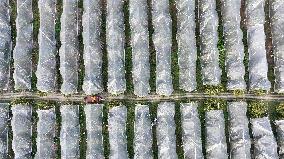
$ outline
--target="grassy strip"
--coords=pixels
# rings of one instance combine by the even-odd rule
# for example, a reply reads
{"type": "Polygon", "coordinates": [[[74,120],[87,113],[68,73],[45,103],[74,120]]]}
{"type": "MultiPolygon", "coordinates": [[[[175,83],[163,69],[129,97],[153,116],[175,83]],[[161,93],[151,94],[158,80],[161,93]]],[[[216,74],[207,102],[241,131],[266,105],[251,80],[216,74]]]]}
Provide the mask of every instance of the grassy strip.
{"type": "Polygon", "coordinates": [[[246,21],[245,8],[246,10],[245,4],[245,0],[241,0],[241,7],[240,11],[241,19],[241,29],[243,33],[243,37],[242,41],[244,46],[244,61],[243,61],[245,68],[245,74],[244,78],[246,82],[247,86],[247,90],[249,87],[249,69],[248,71],[249,57],[248,49],[247,34],[246,21]]]}
{"type": "Polygon", "coordinates": [[[158,149],[156,132],[157,126],[157,109],[158,103],[152,103],[149,107],[150,114],[151,120],[153,124],[152,129],[153,137],[152,135],[153,139],[152,143],[153,157],[154,159],[158,159],[158,149]]]}
{"type": "Polygon", "coordinates": [[[134,156],[134,130],[135,114],[135,104],[131,102],[126,102],[125,104],[127,108],[127,123],[126,127],[127,143],[127,149],[129,157],[129,158],[133,158],[134,156]]]}
{"type": "Polygon", "coordinates": [[[150,62],[150,78],[151,80],[149,81],[151,89],[151,92],[155,92],[156,90],[156,52],[154,46],[153,40],[153,36],[154,30],[152,20],[152,5],[151,0],[147,0],[147,4],[149,8],[148,11],[148,24],[149,40],[149,44],[150,62]]]}
{"type": "Polygon", "coordinates": [[[200,28],[199,11],[199,3],[198,1],[200,0],[195,0],[195,18],[196,28],[195,32],[196,38],[197,56],[196,67],[196,78],[197,86],[197,90],[202,91],[203,84],[202,82],[203,78],[202,80],[201,63],[201,43],[200,28]]]}
{"type": "Polygon", "coordinates": [[[105,92],[107,92],[107,88],[108,74],[108,62],[107,53],[106,36],[106,0],[102,0],[101,3],[102,16],[101,27],[101,36],[100,34],[102,49],[102,81],[104,82],[102,82],[104,89],[105,92]]]}
{"type": "Polygon", "coordinates": [[[178,157],[178,158],[182,158],[183,159],[184,157],[183,143],[182,138],[182,129],[181,116],[180,105],[179,103],[175,103],[175,120],[176,128],[175,132],[176,136],[176,150],[178,157]]]}
{"type": "Polygon", "coordinates": [[[103,119],[102,117],[103,125],[102,133],[103,137],[103,143],[104,153],[104,157],[107,159],[109,157],[110,153],[110,145],[109,140],[108,125],[108,118],[109,106],[108,108],[109,103],[106,103],[103,108],[103,119]]]}
{"type": "Polygon", "coordinates": [[[125,0],[124,3],[123,9],[124,15],[125,33],[125,67],[126,75],[125,73],[126,83],[126,94],[133,94],[134,92],[134,88],[132,76],[132,67],[133,69],[132,62],[132,55],[131,38],[131,32],[129,18],[129,0],[125,0]]]}
{"type": "Polygon", "coordinates": [[[176,7],[175,0],[170,0],[169,6],[171,18],[172,20],[172,40],[171,57],[171,65],[172,79],[173,87],[175,92],[180,93],[185,92],[180,89],[179,88],[179,73],[178,56],[178,44],[176,39],[177,33],[177,11],[176,7]]]}
{"type": "Polygon", "coordinates": [[[39,50],[38,37],[40,25],[39,9],[38,6],[38,0],[34,0],[32,1],[33,15],[33,43],[32,60],[32,90],[35,91],[37,90],[36,84],[37,82],[36,72],[38,60],[39,58],[39,50]]]}
{"type": "Polygon", "coordinates": [[[61,152],[60,137],[61,121],[62,121],[60,111],[60,105],[58,104],[55,105],[56,120],[55,135],[54,141],[55,143],[56,149],[55,147],[56,151],[56,159],[60,159],[61,157],[61,152]]]}
{"type": "Polygon", "coordinates": [[[282,102],[278,104],[275,106],[275,112],[274,110],[275,114],[272,116],[276,116],[274,117],[278,120],[283,120],[284,118],[284,103],[282,102]]]}
{"type": "Polygon", "coordinates": [[[206,159],[206,136],[205,121],[205,112],[207,111],[205,111],[203,103],[199,103],[200,107],[199,105],[198,110],[200,120],[201,128],[201,133],[202,149],[203,155],[206,159]]]}
{"type": "Polygon", "coordinates": [[[80,131],[80,159],[85,159],[86,157],[87,142],[86,141],[86,117],[84,112],[84,108],[81,104],[79,107],[79,115],[80,131]]]}
{"type": "Polygon", "coordinates": [[[34,109],[32,107],[32,142],[31,140],[32,146],[32,158],[34,158],[37,152],[37,145],[36,141],[37,137],[37,123],[39,119],[38,118],[36,110],[38,108],[34,109]]]}
{"type": "MultiPolygon", "coordinates": [[[[8,154],[9,158],[12,158],[10,159],[14,158],[14,153],[12,148],[13,134],[11,123],[11,120],[8,120],[8,154]]],[[[11,109],[12,105],[10,105],[9,108],[9,118],[11,119],[13,115],[12,116],[12,111],[11,109]]]]}
{"type": "Polygon", "coordinates": [[[248,104],[248,116],[251,118],[259,118],[266,117],[268,114],[268,103],[263,101],[250,101],[248,104]]]}
{"type": "Polygon", "coordinates": [[[218,29],[218,42],[217,47],[219,51],[219,67],[220,67],[222,71],[221,80],[222,85],[226,88],[227,82],[228,78],[227,80],[226,65],[226,53],[224,41],[223,28],[223,20],[221,12],[221,1],[219,0],[217,0],[216,3],[217,6],[216,7],[218,15],[219,24],[218,29]]]}
{"type": "Polygon", "coordinates": [[[55,29],[56,45],[57,49],[56,60],[56,70],[57,70],[56,72],[58,88],[59,88],[60,85],[61,87],[62,81],[62,77],[60,73],[60,63],[59,50],[61,46],[60,35],[61,28],[61,24],[60,17],[63,11],[63,4],[62,0],[57,0],[56,9],[56,18],[55,29]]]}
{"type": "Polygon", "coordinates": [[[79,30],[78,40],[79,48],[79,52],[78,69],[78,91],[82,91],[82,87],[84,79],[85,72],[84,59],[83,60],[84,48],[82,32],[83,30],[82,22],[83,6],[83,0],[79,0],[78,3],[78,17],[77,15],[79,30]]]}
{"type": "Polygon", "coordinates": [[[16,44],[16,38],[17,34],[16,29],[16,23],[17,11],[16,0],[9,0],[10,8],[10,21],[11,27],[12,49],[10,63],[10,89],[13,90],[14,84],[13,76],[14,70],[14,63],[13,54],[13,50],[16,44]]]}
{"type": "Polygon", "coordinates": [[[272,37],[271,26],[270,11],[269,13],[270,7],[269,0],[265,0],[265,4],[264,8],[265,14],[265,22],[264,27],[266,38],[265,42],[266,44],[266,54],[268,65],[268,78],[271,83],[272,87],[271,88],[272,93],[274,90],[275,77],[274,70],[275,65],[274,61],[273,50],[272,37]]]}

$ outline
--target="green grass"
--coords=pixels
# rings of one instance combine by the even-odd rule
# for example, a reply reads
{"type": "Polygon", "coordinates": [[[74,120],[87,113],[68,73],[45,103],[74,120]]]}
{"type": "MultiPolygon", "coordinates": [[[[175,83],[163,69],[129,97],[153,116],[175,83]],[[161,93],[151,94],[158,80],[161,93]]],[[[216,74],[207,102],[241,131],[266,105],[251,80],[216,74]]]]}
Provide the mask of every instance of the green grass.
{"type": "Polygon", "coordinates": [[[87,142],[86,141],[87,136],[86,131],[86,118],[84,110],[84,107],[81,105],[80,104],[79,111],[79,115],[80,131],[80,159],[85,159],[86,157],[87,142]]]}
{"type": "Polygon", "coordinates": [[[37,65],[39,57],[39,50],[38,37],[40,25],[40,18],[38,6],[38,0],[34,0],[32,1],[33,7],[32,5],[33,11],[33,44],[32,61],[32,90],[35,91],[37,90],[36,83],[37,83],[37,79],[36,75],[37,65]]]}
{"type": "Polygon", "coordinates": [[[56,10],[56,14],[55,29],[56,45],[57,49],[56,60],[56,68],[57,72],[56,73],[58,87],[58,89],[60,85],[61,87],[62,81],[62,76],[61,76],[59,68],[60,68],[60,62],[59,53],[59,49],[61,46],[60,36],[61,24],[60,18],[63,10],[62,3],[63,3],[62,0],[57,0],[56,10]]]}
{"type": "Polygon", "coordinates": [[[149,40],[149,44],[150,62],[150,79],[149,83],[151,90],[151,92],[155,92],[156,90],[156,54],[153,41],[153,36],[154,30],[152,20],[152,7],[151,0],[147,0],[147,4],[149,9],[148,10],[148,24],[149,40]]]}
{"type": "Polygon", "coordinates": [[[282,120],[284,119],[284,103],[282,102],[278,104],[277,104],[275,108],[275,114],[274,115],[277,119],[282,120]]]}
{"type": "Polygon", "coordinates": [[[125,35],[125,42],[126,40],[125,47],[125,68],[126,76],[125,74],[126,82],[126,94],[134,94],[134,88],[132,74],[132,67],[133,69],[132,62],[132,55],[131,38],[131,32],[129,18],[129,0],[125,0],[124,3],[123,9],[124,13],[125,35]]]}
{"type": "Polygon", "coordinates": [[[135,114],[135,103],[131,102],[126,102],[125,104],[127,108],[127,123],[126,127],[127,143],[127,149],[129,157],[129,158],[133,158],[134,156],[134,130],[135,114]]]}
{"type": "Polygon", "coordinates": [[[250,118],[260,118],[264,117],[268,115],[268,103],[264,101],[250,101],[248,104],[248,114],[250,118]]]}
{"type": "Polygon", "coordinates": [[[182,93],[185,91],[182,91],[179,87],[179,73],[178,56],[178,44],[176,39],[177,31],[177,14],[176,3],[174,0],[170,0],[169,6],[170,8],[170,13],[172,21],[172,40],[171,57],[171,63],[172,81],[173,87],[175,92],[178,93],[182,93]]]}
{"type": "Polygon", "coordinates": [[[107,159],[108,159],[110,152],[109,136],[108,127],[108,117],[109,107],[108,103],[106,103],[103,108],[103,125],[102,132],[103,140],[104,156],[107,159]]]}
{"type": "Polygon", "coordinates": [[[158,159],[158,149],[156,131],[157,127],[156,123],[158,122],[156,122],[157,116],[157,109],[158,103],[152,103],[149,108],[151,120],[153,124],[152,129],[153,138],[152,143],[153,157],[154,159],[158,159]]]}
{"type": "Polygon", "coordinates": [[[79,69],[78,74],[78,91],[82,91],[82,87],[84,79],[85,72],[84,59],[83,60],[84,49],[83,38],[82,34],[83,28],[82,23],[83,7],[83,0],[79,0],[78,7],[79,11],[78,20],[80,30],[78,38],[79,50],[79,58],[78,65],[79,69]]]}
{"type": "Polygon", "coordinates": [[[175,105],[175,120],[176,128],[175,132],[176,138],[176,151],[179,159],[180,158],[184,158],[183,142],[182,141],[182,127],[181,118],[180,103],[176,102],[175,105]]]}

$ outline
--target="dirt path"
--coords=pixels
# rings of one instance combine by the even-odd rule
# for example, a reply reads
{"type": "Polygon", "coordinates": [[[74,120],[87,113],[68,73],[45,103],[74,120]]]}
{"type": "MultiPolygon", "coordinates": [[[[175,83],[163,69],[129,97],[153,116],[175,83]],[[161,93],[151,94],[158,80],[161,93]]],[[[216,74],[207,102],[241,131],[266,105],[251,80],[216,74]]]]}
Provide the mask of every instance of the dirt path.
{"type": "MultiPolygon", "coordinates": [[[[269,94],[265,95],[246,94],[238,96],[235,95],[231,93],[221,93],[218,95],[212,95],[201,93],[185,93],[183,94],[174,94],[168,97],[164,96],[154,95],[150,95],[146,97],[142,98],[131,95],[123,95],[113,96],[106,94],[102,94],[102,96],[106,99],[107,103],[109,101],[126,101],[149,102],[172,101],[177,101],[189,99],[192,100],[200,100],[204,99],[215,98],[227,100],[256,100],[279,101],[284,101],[284,95],[269,94]]],[[[67,102],[65,101],[76,102],[81,102],[85,101],[82,99],[86,96],[83,94],[79,94],[67,96],[61,95],[63,94],[58,93],[43,95],[37,94],[39,93],[21,92],[23,93],[5,93],[0,96],[0,101],[11,101],[17,99],[29,99],[38,101],[42,100],[47,101],[67,102]]]]}

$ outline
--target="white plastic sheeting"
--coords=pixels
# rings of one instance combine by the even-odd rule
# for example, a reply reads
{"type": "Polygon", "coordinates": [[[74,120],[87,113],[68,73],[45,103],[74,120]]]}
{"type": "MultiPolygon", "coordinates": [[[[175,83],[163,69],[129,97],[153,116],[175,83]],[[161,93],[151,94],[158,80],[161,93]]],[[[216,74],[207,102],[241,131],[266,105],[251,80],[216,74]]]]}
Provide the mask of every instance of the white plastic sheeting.
{"type": "Polygon", "coordinates": [[[153,38],[153,42],[155,47],[156,55],[156,93],[160,95],[170,96],[172,94],[173,90],[171,71],[171,58],[172,36],[172,21],[170,16],[169,7],[169,0],[153,0],[152,3],[152,18],[154,30],[153,38]]]}
{"type": "Polygon", "coordinates": [[[280,158],[284,158],[284,120],[278,120],[276,121],[275,121],[277,136],[277,140],[279,149],[278,154],[279,152],[279,156],[280,158]]]}
{"type": "Polygon", "coordinates": [[[150,80],[150,74],[149,51],[149,44],[148,21],[148,16],[147,12],[148,8],[147,4],[147,0],[132,0],[130,1],[129,2],[129,12],[131,32],[131,36],[132,56],[132,61],[133,69],[132,73],[134,89],[134,94],[140,97],[147,96],[150,91],[149,78],[150,80]]]}
{"type": "Polygon", "coordinates": [[[224,115],[222,110],[213,110],[206,112],[205,120],[206,134],[206,158],[215,159],[227,159],[228,157],[227,150],[227,146],[225,132],[225,124],[224,115]]]}
{"type": "Polygon", "coordinates": [[[134,135],[135,133],[134,140],[134,150],[135,156],[134,154],[134,159],[149,159],[153,158],[152,143],[152,127],[149,110],[149,106],[147,105],[143,105],[137,104],[135,108],[135,116],[134,135]]]}
{"type": "Polygon", "coordinates": [[[60,36],[61,44],[62,44],[59,50],[60,60],[60,71],[62,78],[61,92],[64,94],[72,94],[77,92],[78,82],[78,60],[79,56],[78,31],[79,31],[78,24],[78,0],[64,0],[63,3],[63,12],[61,16],[61,29],[60,36]]]}
{"type": "Polygon", "coordinates": [[[104,158],[103,151],[103,146],[102,127],[102,118],[103,114],[102,113],[103,105],[101,104],[87,104],[84,109],[85,111],[86,121],[87,139],[87,143],[86,158],[89,159],[104,158]]]}
{"type": "Polygon", "coordinates": [[[10,7],[9,4],[9,0],[1,0],[0,3],[0,9],[1,7],[0,14],[0,60],[0,89],[3,90],[7,90],[9,85],[10,71],[10,65],[12,44],[11,41],[12,41],[11,36],[10,16],[10,12],[9,11],[10,7]]]}
{"type": "Polygon", "coordinates": [[[35,158],[37,159],[50,158],[55,158],[56,154],[56,148],[54,140],[55,136],[56,119],[55,110],[54,108],[50,108],[52,109],[44,110],[37,110],[38,119],[37,126],[37,140],[36,138],[37,146],[37,150],[35,158]]]}
{"type": "Polygon", "coordinates": [[[244,46],[242,41],[243,37],[243,35],[242,31],[240,27],[241,19],[240,15],[241,1],[239,0],[222,0],[221,3],[221,8],[223,24],[224,39],[225,43],[226,55],[226,68],[228,80],[227,87],[228,90],[234,90],[238,89],[245,90],[246,88],[246,84],[244,79],[245,71],[245,67],[243,62],[244,60],[244,46]]]}
{"type": "Polygon", "coordinates": [[[158,156],[159,159],[177,159],[178,157],[176,151],[176,146],[175,127],[175,122],[174,118],[175,114],[175,104],[170,102],[163,102],[158,105],[157,112],[157,125],[156,132],[157,136],[158,156]]]}
{"type": "Polygon", "coordinates": [[[83,25],[83,32],[84,54],[85,76],[84,78],[83,89],[86,94],[90,95],[99,93],[103,91],[102,80],[102,51],[100,35],[101,33],[101,13],[100,0],[84,0],[83,2],[84,10],[83,19],[82,17],[83,25]]]}
{"type": "Polygon", "coordinates": [[[112,159],[126,159],[128,158],[127,147],[126,127],[127,113],[127,108],[124,106],[116,106],[118,107],[114,107],[109,110],[108,121],[109,140],[110,146],[110,153],[109,158],[112,159]]]}
{"type": "Polygon", "coordinates": [[[249,131],[249,123],[248,119],[246,115],[247,111],[247,104],[244,102],[232,102],[228,103],[228,113],[229,127],[230,149],[230,157],[233,159],[250,159],[251,157],[251,152],[250,154],[251,147],[251,143],[249,131]]]}
{"type": "Polygon", "coordinates": [[[268,66],[267,62],[265,44],[265,38],[266,40],[264,29],[265,18],[264,5],[264,0],[247,0],[246,3],[246,12],[247,20],[246,18],[247,26],[248,41],[249,63],[249,86],[250,90],[269,90],[271,86],[270,82],[267,77],[268,70],[268,66]]]}
{"type": "Polygon", "coordinates": [[[16,45],[13,52],[14,64],[14,72],[13,76],[15,84],[14,88],[16,89],[14,90],[30,90],[31,88],[32,65],[32,60],[33,38],[33,19],[32,0],[17,0],[17,11],[16,28],[17,30],[16,45]]]}
{"type": "Polygon", "coordinates": [[[251,123],[252,127],[251,126],[253,136],[254,144],[254,151],[253,158],[257,159],[261,159],[265,158],[270,159],[278,159],[277,148],[277,144],[273,134],[269,119],[268,117],[263,117],[265,118],[259,118],[251,119],[251,123]]]}
{"type": "Polygon", "coordinates": [[[201,124],[199,118],[198,109],[198,103],[192,102],[191,103],[187,103],[181,104],[181,117],[183,137],[182,136],[184,153],[184,158],[196,159],[200,159],[204,158],[202,150],[201,131],[201,124]]]}
{"type": "Polygon", "coordinates": [[[0,158],[4,158],[2,159],[8,158],[8,129],[9,113],[9,104],[7,103],[0,103],[0,158]]]}
{"type": "Polygon", "coordinates": [[[275,74],[275,91],[279,93],[284,93],[284,35],[283,37],[284,31],[284,1],[275,0],[271,0],[270,5],[271,3],[271,9],[270,11],[272,35],[273,46],[274,56],[275,66],[274,70],[275,74]]]}
{"type": "Polygon", "coordinates": [[[124,46],[125,42],[124,25],[124,20],[123,7],[124,1],[122,0],[107,0],[107,6],[106,29],[106,38],[108,57],[108,92],[115,95],[123,93],[126,89],[125,68],[125,55],[124,46]]]}
{"type": "Polygon", "coordinates": [[[12,147],[14,154],[14,158],[17,159],[28,159],[32,158],[32,112],[32,108],[30,105],[22,104],[12,105],[12,113],[13,115],[11,123],[13,135],[12,147]]]}
{"type": "Polygon", "coordinates": [[[39,59],[36,73],[37,79],[37,89],[42,92],[54,92],[56,89],[56,84],[57,80],[56,75],[56,56],[57,52],[55,34],[55,22],[56,16],[55,18],[56,10],[56,0],[39,0],[38,4],[39,8],[40,18],[40,26],[38,38],[39,48],[39,59]]]}
{"type": "Polygon", "coordinates": [[[221,74],[222,72],[219,66],[219,52],[217,47],[218,39],[218,17],[216,9],[216,0],[199,0],[199,12],[200,26],[201,48],[201,61],[203,85],[219,85],[221,81],[221,74]]]}
{"type": "Polygon", "coordinates": [[[77,105],[63,105],[60,107],[61,117],[61,125],[60,136],[61,154],[61,158],[64,159],[71,159],[69,158],[75,159],[79,159],[80,157],[80,150],[79,146],[80,140],[80,134],[79,115],[79,106],[77,105]]]}
{"type": "Polygon", "coordinates": [[[179,80],[180,88],[186,91],[190,92],[196,89],[197,85],[196,80],[196,70],[197,50],[196,46],[195,25],[195,1],[191,0],[178,0],[176,1],[177,13],[177,17],[178,33],[177,31],[178,52],[179,76],[179,80]]]}

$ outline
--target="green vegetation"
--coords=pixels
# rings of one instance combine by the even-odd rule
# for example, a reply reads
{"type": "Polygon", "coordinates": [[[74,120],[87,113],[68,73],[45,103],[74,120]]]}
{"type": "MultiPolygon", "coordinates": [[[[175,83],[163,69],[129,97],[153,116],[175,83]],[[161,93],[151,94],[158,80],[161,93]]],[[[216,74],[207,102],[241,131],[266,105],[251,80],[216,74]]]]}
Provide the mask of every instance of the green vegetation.
{"type": "Polygon", "coordinates": [[[32,1],[33,15],[33,44],[32,61],[32,90],[35,91],[37,90],[36,83],[37,83],[37,79],[36,75],[37,65],[39,57],[39,50],[38,37],[40,25],[40,18],[38,6],[38,0],[34,0],[32,1]]]}
{"type": "Polygon", "coordinates": [[[263,101],[251,101],[248,103],[248,107],[249,117],[252,118],[260,118],[264,117],[268,115],[268,103],[263,101]]]}
{"type": "Polygon", "coordinates": [[[135,103],[130,102],[126,102],[125,104],[127,108],[127,123],[126,127],[127,141],[127,149],[129,157],[130,158],[134,158],[134,130],[135,114],[135,103]]]}
{"type": "Polygon", "coordinates": [[[225,91],[225,87],[222,85],[212,86],[214,85],[206,85],[204,86],[203,87],[203,92],[210,95],[218,95],[223,92],[225,91]]]}
{"type": "Polygon", "coordinates": [[[179,103],[175,103],[176,107],[175,105],[175,120],[176,128],[175,132],[176,136],[176,148],[177,146],[176,150],[178,155],[178,158],[184,158],[183,142],[182,139],[182,125],[181,118],[180,105],[179,103]]]}
{"type": "Polygon", "coordinates": [[[276,106],[275,111],[275,115],[277,118],[278,119],[283,120],[284,118],[284,103],[282,102],[277,105],[276,106]]]}
{"type": "Polygon", "coordinates": [[[11,101],[11,105],[24,104],[29,104],[33,103],[33,101],[25,98],[18,98],[16,99],[15,99],[11,101]]]}
{"type": "Polygon", "coordinates": [[[233,94],[236,96],[240,96],[244,95],[246,91],[245,90],[237,89],[235,90],[233,90],[233,94]]]}
{"type": "Polygon", "coordinates": [[[46,101],[36,101],[35,105],[36,103],[36,108],[39,109],[50,109],[55,107],[56,106],[56,102],[46,101]]]}
{"type": "Polygon", "coordinates": [[[132,55],[131,38],[131,32],[129,18],[129,2],[128,0],[124,2],[123,10],[124,12],[125,36],[125,41],[126,39],[125,49],[125,68],[126,76],[125,74],[126,82],[126,94],[133,94],[134,92],[134,88],[132,74],[132,67],[133,69],[132,62],[132,55]]]}
{"type": "Polygon", "coordinates": [[[266,94],[270,92],[266,90],[258,89],[260,90],[255,90],[251,91],[252,93],[258,96],[266,95],[266,94]]]}

